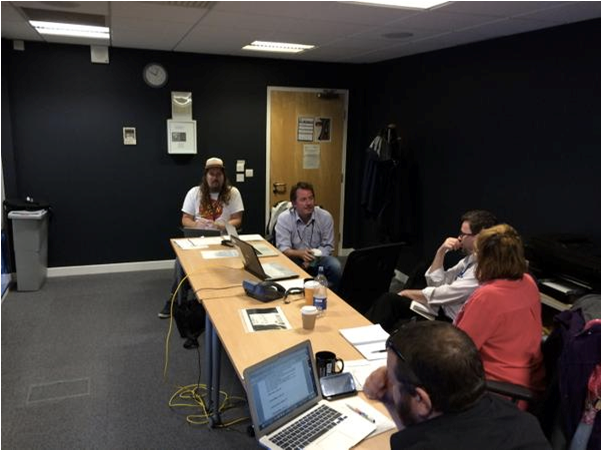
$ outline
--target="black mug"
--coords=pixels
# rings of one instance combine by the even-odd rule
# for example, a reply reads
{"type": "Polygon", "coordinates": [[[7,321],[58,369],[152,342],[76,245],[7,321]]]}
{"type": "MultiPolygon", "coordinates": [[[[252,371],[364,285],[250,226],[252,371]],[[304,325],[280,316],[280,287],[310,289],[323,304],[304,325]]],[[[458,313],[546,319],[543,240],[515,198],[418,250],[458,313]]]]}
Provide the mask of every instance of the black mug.
{"type": "Polygon", "coordinates": [[[341,373],[344,368],[344,361],[336,356],[333,352],[327,351],[320,351],[315,354],[317,370],[319,377],[329,376],[333,374],[341,373]],[[340,369],[337,368],[337,363],[340,362],[340,369]]]}

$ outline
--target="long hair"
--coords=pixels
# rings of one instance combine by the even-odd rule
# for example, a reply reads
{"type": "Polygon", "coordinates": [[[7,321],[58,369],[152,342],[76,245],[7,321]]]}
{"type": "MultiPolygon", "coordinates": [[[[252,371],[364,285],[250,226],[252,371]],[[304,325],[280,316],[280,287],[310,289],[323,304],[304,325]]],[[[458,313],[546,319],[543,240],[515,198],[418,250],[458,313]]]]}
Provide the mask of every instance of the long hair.
{"type": "Polygon", "coordinates": [[[522,241],[516,230],[507,224],[501,224],[496,226],[482,230],[478,235],[475,242],[475,248],[477,259],[477,266],[475,273],[477,280],[481,283],[496,279],[520,280],[527,271],[527,263],[524,256],[524,250],[522,241]]]}
{"type": "MultiPolygon", "coordinates": [[[[207,174],[210,168],[209,169],[205,169],[203,177],[201,182],[199,186],[200,190],[201,202],[201,206],[206,208],[212,209],[213,207],[210,194],[210,188],[207,182],[207,174]]],[[[224,176],[224,181],[221,189],[218,196],[218,202],[222,203],[225,205],[229,204],[231,196],[231,190],[232,186],[227,176],[224,168],[220,168],[224,176]]]]}

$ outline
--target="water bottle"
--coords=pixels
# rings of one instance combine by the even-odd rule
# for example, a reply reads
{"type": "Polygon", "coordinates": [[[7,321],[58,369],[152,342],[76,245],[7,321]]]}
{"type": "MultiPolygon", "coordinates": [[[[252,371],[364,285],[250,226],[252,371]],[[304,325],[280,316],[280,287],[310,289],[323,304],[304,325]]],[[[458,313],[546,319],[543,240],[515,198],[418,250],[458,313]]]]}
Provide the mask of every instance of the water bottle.
{"type": "Polygon", "coordinates": [[[314,295],[313,302],[314,306],[318,309],[318,315],[323,316],[327,308],[327,298],[328,282],[326,277],[324,274],[324,270],[323,266],[319,266],[318,271],[318,275],[314,280],[320,284],[314,291],[314,295]]]}

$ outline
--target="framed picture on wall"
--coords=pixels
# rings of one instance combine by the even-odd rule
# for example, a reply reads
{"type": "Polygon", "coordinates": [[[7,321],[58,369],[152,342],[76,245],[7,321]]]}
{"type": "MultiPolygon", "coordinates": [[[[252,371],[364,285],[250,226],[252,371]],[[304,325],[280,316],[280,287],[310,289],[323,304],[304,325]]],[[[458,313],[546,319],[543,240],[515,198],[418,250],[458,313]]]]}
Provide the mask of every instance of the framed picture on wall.
{"type": "Polygon", "coordinates": [[[197,154],[196,137],[196,120],[175,120],[169,119],[167,122],[167,129],[168,151],[169,154],[197,154]]]}
{"type": "Polygon", "coordinates": [[[135,145],[137,144],[136,139],[136,128],[134,127],[123,127],[123,141],[124,145],[135,145]]]}

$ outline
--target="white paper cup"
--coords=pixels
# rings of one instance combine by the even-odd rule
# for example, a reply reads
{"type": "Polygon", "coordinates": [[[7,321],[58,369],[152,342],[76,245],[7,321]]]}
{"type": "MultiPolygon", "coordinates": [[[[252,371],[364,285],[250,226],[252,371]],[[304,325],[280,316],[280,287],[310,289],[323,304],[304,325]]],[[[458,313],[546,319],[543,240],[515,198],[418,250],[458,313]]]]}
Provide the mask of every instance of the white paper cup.
{"type": "Polygon", "coordinates": [[[315,326],[316,319],[318,315],[318,309],[314,306],[310,306],[306,305],[301,308],[301,312],[303,325],[303,328],[309,330],[313,330],[315,326]]]}

